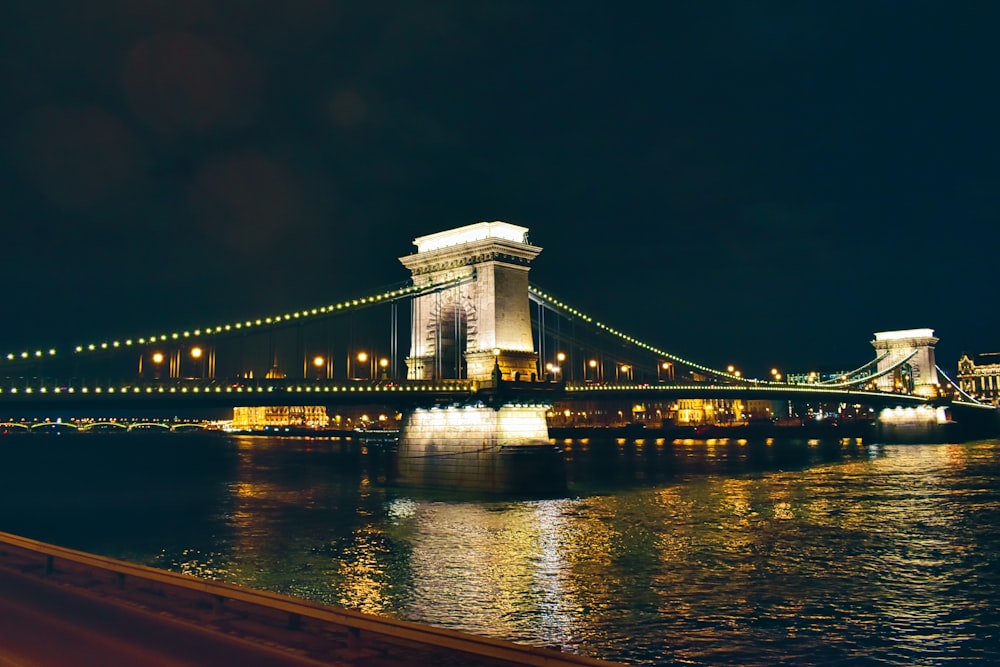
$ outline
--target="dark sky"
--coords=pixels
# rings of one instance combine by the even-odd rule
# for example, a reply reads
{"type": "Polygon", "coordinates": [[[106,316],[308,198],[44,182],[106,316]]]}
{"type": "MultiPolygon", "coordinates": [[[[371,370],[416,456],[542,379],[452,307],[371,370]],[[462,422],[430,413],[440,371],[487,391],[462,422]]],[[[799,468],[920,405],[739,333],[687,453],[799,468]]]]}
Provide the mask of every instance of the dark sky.
{"type": "Polygon", "coordinates": [[[3,306],[0,353],[315,306],[407,279],[397,257],[411,252],[413,237],[483,220],[505,220],[531,228],[531,241],[545,249],[532,267],[532,282],[623,331],[716,367],[732,362],[763,376],[774,364],[790,371],[855,367],[873,357],[873,331],[931,326],[940,337],[939,362],[953,368],[959,353],[1000,350],[1000,313],[994,296],[998,240],[1000,4],[925,2],[644,2],[568,1],[340,2],[329,0],[10,0],[0,26],[0,181],[3,306]]]}

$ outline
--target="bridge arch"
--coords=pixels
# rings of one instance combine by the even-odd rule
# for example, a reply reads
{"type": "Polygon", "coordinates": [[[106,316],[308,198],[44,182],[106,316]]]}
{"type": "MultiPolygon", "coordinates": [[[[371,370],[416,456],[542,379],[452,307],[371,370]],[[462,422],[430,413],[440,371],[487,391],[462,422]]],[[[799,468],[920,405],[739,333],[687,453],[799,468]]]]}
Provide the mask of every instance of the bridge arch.
{"type": "Polygon", "coordinates": [[[478,337],[475,304],[469,287],[464,285],[437,294],[431,316],[431,328],[427,333],[435,337],[428,341],[428,350],[433,352],[435,363],[434,377],[444,379],[459,379],[467,377],[467,366],[464,355],[472,345],[474,350],[478,337]]]}

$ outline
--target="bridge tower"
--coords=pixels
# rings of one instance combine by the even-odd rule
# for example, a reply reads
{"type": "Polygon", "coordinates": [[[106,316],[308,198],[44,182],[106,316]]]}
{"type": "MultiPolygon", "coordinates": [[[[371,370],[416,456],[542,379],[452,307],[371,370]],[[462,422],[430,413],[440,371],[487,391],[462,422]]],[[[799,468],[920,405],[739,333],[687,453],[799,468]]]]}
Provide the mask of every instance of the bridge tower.
{"type": "Polygon", "coordinates": [[[532,378],[537,371],[537,355],[533,348],[528,292],[529,263],[543,250],[528,243],[527,228],[500,221],[478,223],[416,238],[417,253],[399,259],[411,272],[414,285],[420,287],[459,281],[458,285],[419,296],[414,300],[411,351],[407,360],[407,378],[413,380],[459,378],[483,381],[491,379],[496,365],[506,377],[532,378]]]}
{"type": "Polygon", "coordinates": [[[886,374],[876,379],[878,390],[892,392],[898,390],[897,379],[906,382],[913,394],[935,398],[938,394],[938,383],[934,345],[940,340],[935,337],[933,329],[911,329],[874,333],[875,340],[871,341],[879,358],[888,351],[889,354],[879,361],[877,365],[879,372],[891,367],[915,351],[917,352],[908,363],[908,372],[901,374],[886,374]]]}
{"type": "Polygon", "coordinates": [[[504,222],[482,222],[414,239],[418,252],[399,259],[411,271],[415,287],[443,286],[413,299],[411,351],[406,360],[408,380],[469,379],[499,392],[491,400],[460,405],[414,408],[404,412],[396,458],[396,482],[406,485],[509,493],[530,490],[551,491],[565,487],[566,477],[562,453],[549,442],[545,411],[551,406],[542,399],[504,400],[498,396],[504,383],[493,381],[498,370],[511,386],[534,389],[538,358],[533,346],[528,289],[529,264],[543,249],[528,244],[526,228],[504,222]]]}

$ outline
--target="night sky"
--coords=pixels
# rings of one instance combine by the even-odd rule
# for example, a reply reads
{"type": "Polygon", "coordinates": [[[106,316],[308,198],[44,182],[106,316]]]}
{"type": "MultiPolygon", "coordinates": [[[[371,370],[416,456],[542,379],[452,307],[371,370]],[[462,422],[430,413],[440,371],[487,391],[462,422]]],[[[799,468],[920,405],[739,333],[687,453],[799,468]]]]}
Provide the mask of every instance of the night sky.
{"type": "Polygon", "coordinates": [[[952,369],[960,352],[1000,351],[1000,315],[995,296],[1000,213],[999,4],[927,2],[620,2],[568,1],[340,2],[321,0],[9,0],[0,27],[0,193],[2,229],[0,353],[260,316],[360,296],[409,277],[396,258],[413,251],[413,237],[484,220],[504,220],[530,228],[530,242],[545,248],[532,267],[532,282],[611,325],[680,355],[719,367],[732,363],[764,377],[772,365],[789,371],[851,369],[874,357],[872,332],[900,328],[935,328],[940,365],[952,369]]]}

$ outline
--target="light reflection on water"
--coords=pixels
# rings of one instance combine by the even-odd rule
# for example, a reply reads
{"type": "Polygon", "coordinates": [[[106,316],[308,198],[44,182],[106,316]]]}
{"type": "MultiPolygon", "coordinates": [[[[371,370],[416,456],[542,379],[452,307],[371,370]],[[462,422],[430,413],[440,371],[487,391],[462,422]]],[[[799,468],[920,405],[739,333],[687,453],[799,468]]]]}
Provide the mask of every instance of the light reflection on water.
{"type": "Polygon", "coordinates": [[[404,491],[385,484],[392,454],[382,446],[335,440],[201,439],[86,435],[55,441],[31,437],[1,441],[0,529],[122,558],[358,609],[627,662],[659,664],[927,664],[1000,661],[1000,446],[995,441],[963,445],[871,446],[855,442],[641,441],[564,441],[573,495],[556,499],[486,499],[404,491]]]}

